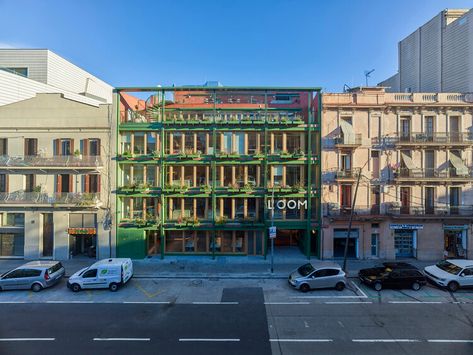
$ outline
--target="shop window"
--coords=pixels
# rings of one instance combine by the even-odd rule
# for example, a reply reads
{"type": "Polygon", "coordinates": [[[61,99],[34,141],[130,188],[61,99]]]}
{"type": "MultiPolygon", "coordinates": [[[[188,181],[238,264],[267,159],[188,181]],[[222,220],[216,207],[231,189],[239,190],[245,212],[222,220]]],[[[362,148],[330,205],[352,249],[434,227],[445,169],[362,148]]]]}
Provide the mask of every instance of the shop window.
{"type": "Polygon", "coordinates": [[[0,233],[0,256],[24,256],[24,231],[17,233],[0,233]]]}

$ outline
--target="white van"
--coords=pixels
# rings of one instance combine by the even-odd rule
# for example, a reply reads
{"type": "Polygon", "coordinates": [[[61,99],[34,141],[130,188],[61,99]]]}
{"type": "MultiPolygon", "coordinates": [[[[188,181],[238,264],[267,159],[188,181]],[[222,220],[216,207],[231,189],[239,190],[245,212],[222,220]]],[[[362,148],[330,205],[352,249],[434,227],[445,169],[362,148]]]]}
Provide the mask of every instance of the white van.
{"type": "Polygon", "coordinates": [[[71,275],[66,286],[76,293],[82,289],[103,288],[108,288],[114,292],[122,285],[124,285],[133,275],[133,265],[131,259],[127,258],[112,258],[101,260],[86,268],[82,269],[71,275]]]}

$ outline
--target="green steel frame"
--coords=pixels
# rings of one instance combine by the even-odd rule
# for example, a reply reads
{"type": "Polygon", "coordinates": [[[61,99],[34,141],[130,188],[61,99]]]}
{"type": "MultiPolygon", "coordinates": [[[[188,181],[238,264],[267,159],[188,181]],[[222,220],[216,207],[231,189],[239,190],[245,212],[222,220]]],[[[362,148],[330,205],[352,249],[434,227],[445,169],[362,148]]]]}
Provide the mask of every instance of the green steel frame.
{"type": "MultiPolygon", "coordinates": [[[[304,191],[275,191],[275,197],[296,198],[306,198],[307,204],[306,221],[290,220],[275,220],[274,224],[279,228],[304,230],[305,237],[300,248],[309,260],[311,256],[321,257],[321,203],[320,199],[321,187],[321,120],[322,102],[320,88],[314,87],[228,87],[185,86],[181,87],[122,87],[115,89],[117,127],[116,132],[116,219],[117,255],[143,259],[146,255],[145,230],[159,230],[160,240],[160,256],[171,255],[176,253],[165,253],[165,230],[204,230],[211,231],[212,243],[215,239],[216,230],[258,230],[264,232],[264,258],[268,251],[268,229],[271,223],[270,218],[264,218],[264,222],[256,223],[243,223],[237,226],[216,225],[216,199],[222,197],[262,197],[264,202],[264,216],[269,217],[268,201],[271,197],[272,189],[268,189],[268,171],[271,164],[300,165],[307,165],[307,185],[304,191]],[[202,91],[216,93],[222,91],[234,92],[243,91],[252,91],[265,92],[265,108],[261,109],[267,118],[268,107],[267,94],[277,92],[308,92],[308,124],[295,124],[291,122],[283,122],[277,123],[265,121],[254,125],[225,123],[214,121],[205,122],[168,121],[137,123],[120,123],[120,103],[119,96],[121,92],[151,92],[158,93],[160,102],[165,103],[165,91],[202,91]],[[207,130],[211,132],[213,147],[216,147],[217,131],[258,131],[262,133],[264,152],[258,156],[220,157],[216,154],[204,155],[200,161],[192,160],[192,157],[175,157],[165,154],[165,132],[183,129],[188,130],[207,130]],[[174,222],[166,223],[164,218],[167,207],[166,197],[204,197],[211,198],[213,219],[210,224],[199,226],[181,226],[174,222]],[[242,164],[262,164],[263,168],[263,188],[256,189],[251,194],[225,191],[216,187],[216,167],[223,164],[235,165],[242,164]],[[168,191],[164,189],[165,183],[164,169],[168,166],[186,164],[195,165],[202,164],[211,165],[212,185],[211,191],[200,193],[191,189],[185,192],[168,191]],[[161,207],[159,223],[124,226],[120,221],[121,204],[119,200],[119,196],[140,197],[159,197],[161,207]],[[150,131],[159,133],[161,152],[159,156],[134,156],[124,157],[119,154],[120,133],[129,131],[150,131]],[[120,187],[120,169],[123,164],[144,164],[159,165],[160,186],[147,191],[137,188],[128,191],[120,187]],[[307,132],[306,139],[307,152],[303,160],[270,154],[268,137],[270,133],[279,131],[292,132],[307,132]],[[314,197],[317,205],[311,205],[314,197]],[[313,207],[316,212],[315,217],[312,212],[313,207]],[[315,166],[315,175],[311,170],[315,166]],[[316,107],[312,106],[316,99],[316,107]],[[316,247],[311,247],[314,242],[316,247]]],[[[165,118],[166,104],[161,104],[161,117],[165,118]]],[[[256,111],[255,109],[229,108],[234,111],[256,111]]],[[[211,253],[198,255],[216,255],[214,248],[211,253]]],[[[213,110],[225,110],[214,105],[213,110]]],[[[280,108],[276,110],[290,111],[291,109],[280,108]]],[[[185,111],[185,108],[173,109],[185,111]]],[[[194,112],[200,108],[191,108],[194,112]]],[[[208,112],[213,109],[205,108],[208,112]]]]}

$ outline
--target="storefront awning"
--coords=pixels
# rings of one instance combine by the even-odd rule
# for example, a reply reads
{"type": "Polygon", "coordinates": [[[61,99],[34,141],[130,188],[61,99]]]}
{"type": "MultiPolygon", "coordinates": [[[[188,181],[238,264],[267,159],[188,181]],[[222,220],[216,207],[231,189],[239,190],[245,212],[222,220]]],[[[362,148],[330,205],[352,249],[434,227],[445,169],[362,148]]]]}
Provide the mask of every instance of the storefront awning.
{"type": "Polygon", "coordinates": [[[351,124],[345,120],[341,119],[340,122],[340,127],[342,131],[344,138],[344,143],[347,144],[355,144],[355,136],[353,128],[351,124]]]}
{"type": "Polygon", "coordinates": [[[73,235],[95,235],[96,233],[96,228],[86,228],[82,227],[84,228],[68,228],[68,234],[73,235]]]}
{"type": "Polygon", "coordinates": [[[452,153],[450,153],[450,161],[454,167],[457,175],[466,176],[468,175],[468,169],[463,162],[461,158],[456,155],[452,153]]]}
{"type": "Polygon", "coordinates": [[[413,162],[411,157],[406,154],[401,152],[401,157],[406,167],[410,170],[412,170],[416,168],[413,162]]]}

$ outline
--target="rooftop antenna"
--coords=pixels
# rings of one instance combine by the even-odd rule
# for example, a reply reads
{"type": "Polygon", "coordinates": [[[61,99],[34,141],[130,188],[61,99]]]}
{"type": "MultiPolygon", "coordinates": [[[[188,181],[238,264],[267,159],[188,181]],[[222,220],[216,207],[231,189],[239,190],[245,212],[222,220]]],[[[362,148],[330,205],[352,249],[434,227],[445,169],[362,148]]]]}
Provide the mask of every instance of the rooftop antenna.
{"type": "Polygon", "coordinates": [[[375,69],[371,69],[373,70],[365,70],[364,73],[366,81],[366,87],[368,87],[368,78],[369,78],[371,73],[375,71],[375,69]]]}

